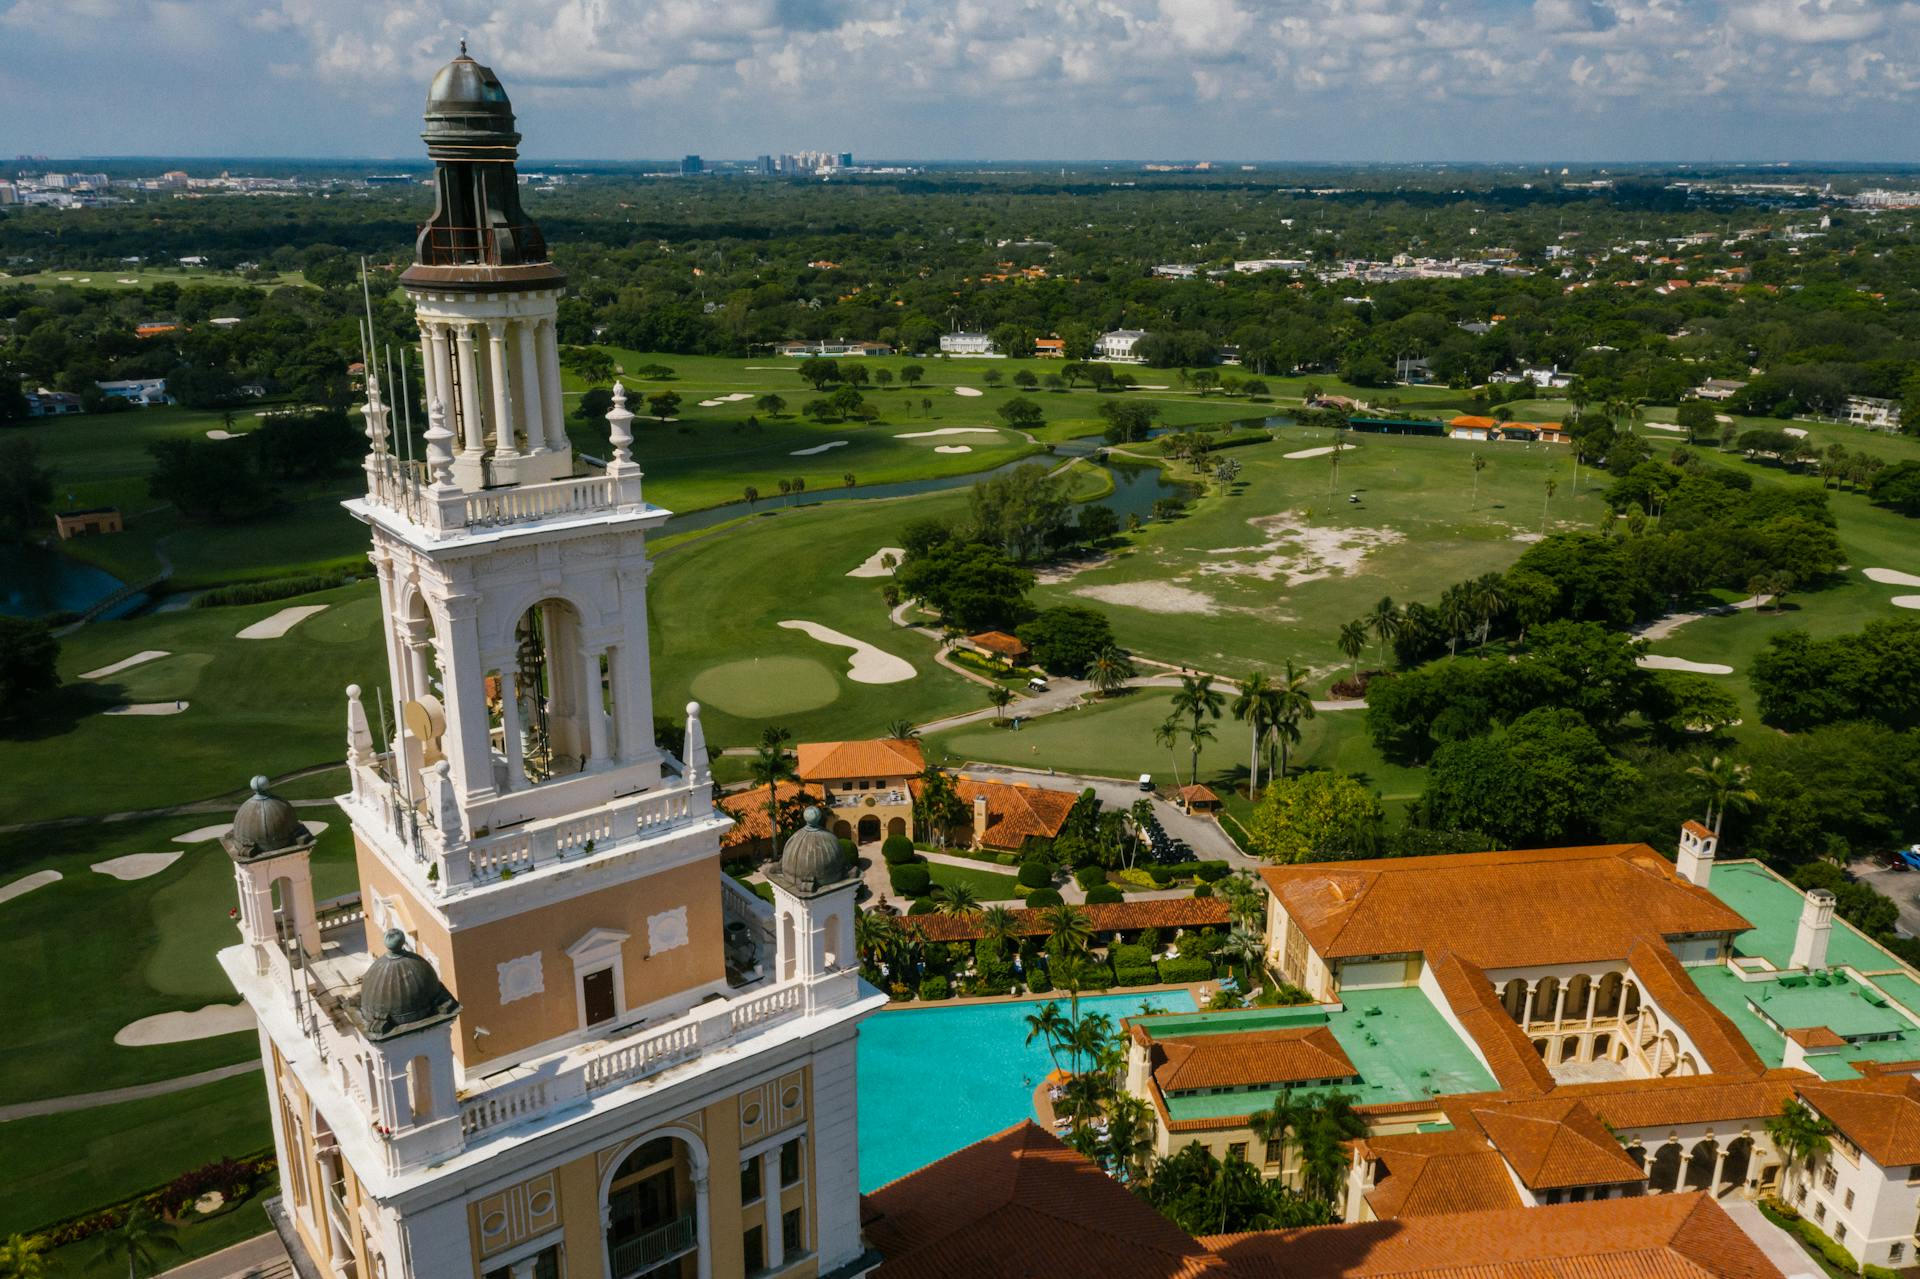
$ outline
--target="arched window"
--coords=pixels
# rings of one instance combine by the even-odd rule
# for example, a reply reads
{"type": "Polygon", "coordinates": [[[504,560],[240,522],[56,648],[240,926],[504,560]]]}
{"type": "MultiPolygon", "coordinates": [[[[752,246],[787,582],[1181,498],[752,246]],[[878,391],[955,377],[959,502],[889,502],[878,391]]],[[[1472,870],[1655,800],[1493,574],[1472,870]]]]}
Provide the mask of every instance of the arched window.
{"type": "Polygon", "coordinates": [[[823,942],[823,967],[828,970],[839,967],[840,959],[838,948],[842,923],[840,916],[836,913],[828,916],[825,921],[822,934],[823,942]]]}
{"type": "Polygon", "coordinates": [[[797,965],[797,948],[795,922],[791,913],[783,913],[781,917],[780,952],[781,980],[790,980],[795,976],[797,965]]]}
{"type": "Polygon", "coordinates": [[[417,1124],[431,1120],[434,1106],[432,1083],[432,1063],[426,1055],[415,1056],[408,1064],[407,1071],[408,1099],[413,1122],[417,1124]]]}

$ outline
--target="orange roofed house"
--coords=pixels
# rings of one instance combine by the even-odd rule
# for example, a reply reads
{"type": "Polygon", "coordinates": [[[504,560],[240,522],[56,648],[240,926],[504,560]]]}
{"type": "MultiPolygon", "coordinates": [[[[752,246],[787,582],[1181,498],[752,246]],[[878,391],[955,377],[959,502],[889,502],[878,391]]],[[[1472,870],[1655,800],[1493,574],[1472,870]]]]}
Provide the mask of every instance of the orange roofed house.
{"type": "Polygon", "coordinates": [[[1020,853],[1031,840],[1051,840],[1059,835],[1078,797],[1075,793],[1020,783],[1011,783],[980,779],[961,774],[954,779],[955,792],[967,809],[966,821],[949,830],[949,840],[964,839],[970,848],[1020,853]]]}
{"type": "Polygon", "coordinates": [[[911,836],[914,822],[910,782],[924,770],[924,759],[918,742],[902,739],[871,739],[867,740],[800,744],[797,748],[797,772],[802,783],[818,789],[828,813],[829,826],[835,834],[865,845],[893,835],[911,836]]]}

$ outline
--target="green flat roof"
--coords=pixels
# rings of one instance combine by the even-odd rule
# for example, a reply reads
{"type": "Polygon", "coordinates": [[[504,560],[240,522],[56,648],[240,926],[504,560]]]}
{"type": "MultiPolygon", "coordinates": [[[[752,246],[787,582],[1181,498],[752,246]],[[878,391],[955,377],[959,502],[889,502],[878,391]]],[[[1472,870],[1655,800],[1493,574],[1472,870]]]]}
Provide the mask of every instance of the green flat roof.
{"type": "Polygon", "coordinates": [[[1920,1015],[1920,981],[1905,973],[1891,973],[1873,976],[1871,983],[1910,1012],[1920,1015]]]}
{"type": "MultiPolygon", "coordinates": [[[[1689,975],[1712,1003],[1727,1015],[1768,1066],[1782,1066],[1786,1039],[1749,1006],[1750,1000],[1787,1029],[1824,1025],[1843,1037],[1897,1031],[1899,1038],[1852,1044],[1843,1049],[1809,1055],[1806,1064],[1824,1079],[1851,1079],[1859,1074],[1849,1063],[1865,1061],[1900,1061],[1920,1058],[1920,1029],[1890,1006],[1876,1006],[1871,1000],[1885,997],[1877,987],[1893,978],[1880,978],[1864,985],[1835,974],[1825,986],[1795,973],[1753,982],[1744,981],[1724,966],[1688,968],[1689,975]]],[[[1905,976],[1898,979],[1919,992],[1920,986],[1905,976]]]]}
{"type": "MultiPolygon", "coordinates": [[[[1764,957],[1778,969],[1788,967],[1805,896],[1796,888],[1755,862],[1718,863],[1712,868],[1709,887],[1716,897],[1754,923],[1755,927],[1734,937],[1736,953],[1764,957]]],[[[1830,936],[1827,962],[1832,966],[1848,966],[1862,972],[1897,970],[1898,963],[1843,920],[1835,918],[1830,936]]]]}
{"type": "MultiPolygon", "coordinates": [[[[1154,1016],[1141,1022],[1153,1037],[1161,1038],[1326,1025],[1353,1063],[1362,1082],[1342,1089],[1291,1089],[1296,1096],[1311,1096],[1318,1092],[1344,1091],[1355,1096],[1357,1104],[1386,1104],[1452,1094],[1495,1090],[1497,1082],[1418,986],[1350,992],[1343,1011],[1330,1013],[1319,1007],[1154,1016]]],[[[1168,1099],[1168,1110],[1174,1120],[1209,1119],[1254,1113],[1269,1106],[1282,1090],[1274,1088],[1168,1099]]]]}
{"type": "Polygon", "coordinates": [[[1770,1026],[1747,1006],[1747,984],[1724,965],[1689,967],[1687,973],[1715,1007],[1728,1016],[1766,1064],[1771,1067],[1783,1066],[1785,1037],[1770,1026]]]}

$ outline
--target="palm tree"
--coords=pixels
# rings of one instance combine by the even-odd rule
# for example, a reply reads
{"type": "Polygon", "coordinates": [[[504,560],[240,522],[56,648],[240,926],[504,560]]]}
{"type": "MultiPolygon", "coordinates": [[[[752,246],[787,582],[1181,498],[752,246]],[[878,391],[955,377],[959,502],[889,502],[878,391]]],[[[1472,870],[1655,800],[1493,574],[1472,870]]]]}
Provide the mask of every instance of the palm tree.
{"type": "Polygon", "coordinates": [[[1124,686],[1136,673],[1134,665],[1124,651],[1109,643],[1096,653],[1088,668],[1088,678],[1098,693],[1104,697],[1124,686]]]}
{"type": "Polygon", "coordinates": [[[1277,1163],[1284,1170],[1288,1140],[1304,1121],[1308,1108],[1294,1101],[1290,1091],[1282,1089],[1269,1107],[1250,1116],[1249,1127],[1253,1138],[1261,1144],[1265,1162],[1277,1163]]]}
{"type": "Polygon", "coordinates": [[[1171,715],[1154,729],[1155,744],[1168,748],[1173,761],[1174,780],[1176,791],[1180,785],[1176,750],[1180,736],[1181,728],[1177,715],[1171,715]]]}
{"type": "Polygon", "coordinates": [[[1144,831],[1150,827],[1154,819],[1152,802],[1143,797],[1134,800],[1128,812],[1128,819],[1132,837],[1129,856],[1128,869],[1132,869],[1136,858],[1140,839],[1144,831]]]}
{"type": "Polygon", "coordinates": [[[1283,780],[1287,775],[1291,748],[1299,744],[1302,736],[1300,722],[1317,717],[1307,674],[1296,669],[1292,661],[1288,659],[1283,678],[1276,687],[1273,716],[1269,723],[1269,731],[1280,747],[1280,764],[1277,776],[1283,780]]]}
{"type": "Polygon", "coordinates": [[[1545,482],[1545,497],[1543,501],[1542,532],[1544,533],[1547,522],[1551,500],[1557,489],[1557,479],[1553,477],[1548,477],[1545,482]]]}
{"type": "Polygon", "coordinates": [[[1027,1034],[1024,1043],[1031,1044],[1037,1037],[1044,1040],[1056,1072],[1059,1068],[1058,1052],[1069,1032],[1069,1024],[1056,1001],[1049,1001],[1036,1012],[1026,1015],[1027,1034]]]}
{"type": "Polygon", "coordinates": [[[1271,721],[1274,710],[1274,689],[1271,680],[1264,671],[1256,671],[1241,681],[1239,694],[1232,703],[1231,710],[1236,719],[1249,724],[1251,742],[1248,799],[1256,798],[1258,789],[1260,746],[1271,721]]]}
{"type": "Polygon", "coordinates": [[[1461,636],[1471,628],[1473,620],[1472,609],[1468,599],[1468,584],[1462,583],[1449,587],[1443,592],[1438,605],[1438,616],[1448,635],[1449,657],[1456,655],[1456,645],[1461,636]]]}
{"type": "Polygon", "coordinates": [[[877,974],[879,964],[898,945],[899,930],[890,917],[873,910],[860,910],[855,915],[855,945],[862,962],[877,974]]]}
{"type": "Polygon", "coordinates": [[[989,690],[987,695],[990,702],[996,710],[996,722],[1002,722],[1004,709],[1013,699],[1014,693],[1003,684],[995,684],[989,690]]]}
{"type": "Polygon", "coordinates": [[[1299,1133],[1304,1191],[1332,1203],[1343,1185],[1349,1162],[1345,1144],[1366,1134],[1366,1123],[1353,1109],[1351,1095],[1333,1092],[1321,1099],[1299,1133]]]}
{"type": "Polygon", "coordinates": [[[1374,633],[1379,643],[1382,665],[1386,663],[1385,646],[1402,632],[1404,624],[1403,616],[1390,597],[1382,597],[1373,608],[1367,618],[1367,625],[1374,633]]]}
{"type": "Polygon", "coordinates": [[[1197,676],[1182,674],[1180,689],[1174,693],[1171,704],[1174,717],[1185,717],[1189,721],[1187,735],[1191,748],[1191,782],[1198,783],[1197,763],[1202,743],[1214,739],[1214,732],[1204,721],[1220,718],[1225,701],[1224,695],[1213,687],[1213,678],[1210,674],[1197,676]]]}
{"type": "Polygon", "coordinates": [[[1472,455],[1473,480],[1472,501],[1472,509],[1477,509],[1477,486],[1480,473],[1487,465],[1487,461],[1484,455],[1475,451],[1472,455]]]}
{"type": "Polygon", "coordinates": [[[43,1236],[28,1236],[15,1233],[0,1243],[0,1275],[10,1279],[44,1279],[46,1272],[45,1248],[47,1243],[43,1236]]]}
{"type": "Polygon", "coordinates": [[[1790,1097],[1784,1104],[1780,1114],[1767,1118],[1766,1125],[1767,1133],[1785,1162],[1788,1176],[1792,1176],[1797,1167],[1830,1150],[1831,1124],[1798,1098],[1790,1097]]]}
{"type": "Polygon", "coordinates": [[[1048,931],[1050,943],[1059,955],[1084,955],[1092,938],[1091,924],[1085,910],[1069,902],[1047,908],[1043,913],[1041,921],[1048,931]]]}
{"type": "Polygon", "coordinates": [[[1477,624],[1479,648],[1483,650],[1489,635],[1493,619],[1507,610],[1509,602],[1504,575],[1497,572],[1489,572],[1467,584],[1466,597],[1477,624]]]}
{"type": "Polygon", "coordinates": [[[1239,966],[1249,976],[1265,955],[1262,941],[1245,929],[1237,926],[1231,929],[1215,953],[1231,964],[1239,966]]]}
{"type": "Polygon", "coordinates": [[[1758,793],[1749,786],[1750,766],[1719,756],[1715,756],[1706,762],[1689,767],[1686,774],[1701,782],[1708,799],[1707,817],[1717,841],[1721,833],[1723,818],[1728,809],[1743,813],[1760,798],[1758,793]]]}
{"type": "Polygon", "coordinates": [[[942,886],[936,908],[938,914],[957,917],[970,915],[979,911],[980,907],[978,895],[970,885],[962,882],[942,886]]]}
{"type": "Polygon", "coordinates": [[[1000,905],[989,905],[982,910],[979,922],[984,939],[994,941],[1004,948],[1016,935],[1018,923],[1011,909],[1000,905]]]}
{"type": "Polygon", "coordinates": [[[104,1233],[101,1245],[95,1253],[96,1260],[103,1262],[116,1262],[122,1258],[126,1259],[129,1279],[138,1279],[138,1271],[142,1266],[151,1271],[155,1268],[156,1249],[163,1248],[178,1252],[182,1247],[174,1236],[172,1226],[154,1215],[141,1204],[128,1209],[120,1225],[104,1233]]]}
{"type": "Polygon", "coordinates": [[[1349,660],[1352,665],[1352,675],[1357,681],[1357,660],[1364,650],[1367,640],[1367,623],[1361,619],[1342,624],[1337,641],[1338,648],[1349,660]]]}
{"type": "Polygon", "coordinates": [[[1108,1125],[1103,1152],[1107,1169],[1121,1181],[1136,1184],[1143,1180],[1152,1154],[1155,1130],[1146,1102],[1129,1094],[1122,1094],[1109,1103],[1105,1113],[1108,1125]]]}
{"type": "Polygon", "coordinates": [[[918,740],[919,732],[909,719],[897,718],[888,722],[885,729],[886,735],[891,740],[905,741],[918,740]]]}
{"type": "Polygon", "coordinates": [[[783,781],[795,780],[797,776],[786,750],[786,744],[791,738],[790,730],[768,725],[763,731],[761,739],[749,768],[753,782],[766,787],[766,808],[772,849],[777,853],[780,845],[777,811],[778,784],[783,781]]]}

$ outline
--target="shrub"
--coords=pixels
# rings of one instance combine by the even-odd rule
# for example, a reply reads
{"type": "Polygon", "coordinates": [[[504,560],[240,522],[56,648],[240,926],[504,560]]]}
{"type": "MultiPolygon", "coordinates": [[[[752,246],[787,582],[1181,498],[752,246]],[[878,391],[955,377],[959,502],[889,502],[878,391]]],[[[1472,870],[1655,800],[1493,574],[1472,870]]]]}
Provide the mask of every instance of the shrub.
{"type": "Polygon", "coordinates": [[[1109,884],[1102,883],[1092,886],[1086,893],[1086,903],[1090,905],[1105,904],[1115,904],[1124,901],[1124,893],[1118,888],[1109,884]]]}
{"type": "Polygon", "coordinates": [[[1213,889],[1211,885],[1206,883],[1201,883],[1195,887],[1192,896],[1195,898],[1211,898],[1213,895],[1213,889]]]}
{"type": "Polygon", "coordinates": [[[1862,1273],[1865,1279],[1898,1279],[1900,1272],[1886,1267],[1869,1264],[1862,1267],[1862,1273]]]}
{"type": "Polygon", "coordinates": [[[933,898],[924,896],[913,899],[907,913],[911,916],[915,916],[931,914],[937,912],[938,904],[933,898]]]}
{"type": "Polygon", "coordinates": [[[1089,889],[1106,883],[1107,877],[1105,869],[1097,865],[1089,865],[1082,867],[1074,872],[1074,878],[1081,888],[1089,889]]]}
{"type": "Polygon", "coordinates": [[[1018,866],[1021,861],[1019,854],[1011,852],[1004,852],[993,855],[993,859],[997,864],[1005,866],[1018,866]]]}
{"type": "Polygon", "coordinates": [[[1150,955],[1161,947],[1162,941],[1160,928],[1150,927],[1141,931],[1137,944],[1150,955]]]}
{"type": "Polygon", "coordinates": [[[1062,895],[1055,889],[1049,887],[1036,889],[1029,893],[1026,898],[1026,907],[1036,909],[1064,904],[1062,895]]]}
{"type": "Polygon", "coordinates": [[[1051,869],[1046,863],[1035,860],[1028,860],[1020,864],[1017,879],[1019,884],[1032,889],[1051,888],[1053,876],[1051,869]]]}
{"type": "Polygon", "coordinates": [[[1232,872],[1229,864],[1223,860],[1200,861],[1192,866],[1191,870],[1195,877],[1205,883],[1213,883],[1225,878],[1232,872]]]}
{"type": "Polygon", "coordinates": [[[1211,979],[1214,975],[1212,963],[1204,959],[1182,958],[1160,961],[1156,966],[1160,981],[1166,984],[1188,984],[1211,979]]]}
{"type": "Polygon", "coordinates": [[[216,588],[196,596],[190,607],[203,608],[264,603],[339,587],[356,580],[350,571],[330,574],[297,576],[216,588]]]}
{"type": "Polygon", "coordinates": [[[1053,986],[1049,976],[1044,970],[1029,968],[1027,978],[1027,987],[1030,993],[1042,994],[1052,992],[1053,986]]]}
{"type": "Polygon", "coordinates": [[[1111,988],[1115,984],[1113,972],[1104,965],[1086,967],[1080,976],[1080,986],[1083,991],[1103,991],[1111,988]]]}
{"type": "Polygon", "coordinates": [[[918,990],[919,998],[923,1000],[943,1000],[950,996],[950,986],[947,978],[939,975],[929,975],[920,982],[918,990]]]}
{"type": "Polygon", "coordinates": [[[1826,1234],[1813,1221],[1803,1218],[1794,1224],[1793,1229],[1799,1234],[1803,1241],[1830,1264],[1844,1272],[1858,1273],[1858,1265],[1850,1253],[1826,1234]]]}
{"type": "Polygon", "coordinates": [[[1116,964],[1115,971],[1116,984],[1122,986],[1140,986],[1158,984],[1158,975],[1152,964],[1123,966],[1116,964]]]}
{"type": "Polygon", "coordinates": [[[915,850],[911,839],[903,835],[894,835],[886,838],[882,845],[882,853],[885,861],[890,865],[908,864],[918,860],[918,855],[915,850]]]}
{"type": "Polygon", "coordinates": [[[1146,946],[1135,944],[1117,944],[1109,948],[1109,959],[1116,968],[1145,966],[1152,964],[1151,953],[1146,946]]]}
{"type": "Polygon", "coordinates": [[[1175,867],[1156,863],[1149,865],[1146,869],[1153,882],[1157,887],[1164,888],[1180,873],[1175,867]]]}
{"type": "Polygon", "coordinates": [[[925,895],[931,887],[931,869],[922,862],[890,866],[888,870],[889,882],[894,892],[903,896],[916,897],[925,895]]]}

